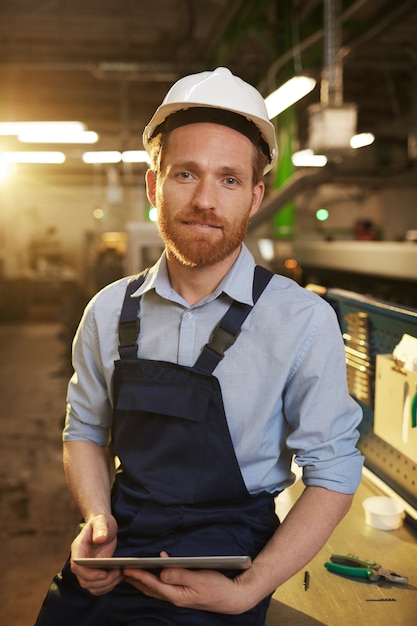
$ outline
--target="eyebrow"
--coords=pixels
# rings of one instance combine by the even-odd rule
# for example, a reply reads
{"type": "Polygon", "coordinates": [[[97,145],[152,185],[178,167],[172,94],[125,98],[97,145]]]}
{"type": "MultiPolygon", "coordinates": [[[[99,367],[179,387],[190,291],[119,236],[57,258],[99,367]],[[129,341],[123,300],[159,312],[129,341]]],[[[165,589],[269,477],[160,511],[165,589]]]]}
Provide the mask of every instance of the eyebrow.
{"type": "MultiPolygon", "coordinates": [[[[252,172],[247,173],[244,168],[243,168],[238,165],[220,165],[215,169],[219,174],[223,176],[232,176],[243,179],[251,178],[252,172]]],[[[182,160],[180,159],[168,165],[169,169],[176,168],[187,170],[200,170],[205,168],[200,166],[198,162],[190,160],[182,160]]]]}

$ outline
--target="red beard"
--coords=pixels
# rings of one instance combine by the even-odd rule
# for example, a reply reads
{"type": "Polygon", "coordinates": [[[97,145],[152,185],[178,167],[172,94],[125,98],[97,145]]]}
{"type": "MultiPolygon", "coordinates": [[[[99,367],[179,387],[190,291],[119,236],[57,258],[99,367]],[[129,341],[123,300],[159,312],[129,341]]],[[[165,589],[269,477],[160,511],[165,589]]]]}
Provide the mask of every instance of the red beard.
{"type": "Polygon", "coordinates": [[[237,223],[231,223],[220,220],[211,214],[206,217],[204,212],[196,212],[191,215],[185,213],[176,215],[175,220],[165,215],[163,209],[159,213],[158,225],[161,236],[166,246],[168,253],[172,253],[181,263],[190,267],[207,267],[225,259],[240,246],[246,235],[249,217],[237,223]],[[194,222],[210,225],[217,228],[208,230],[207,233],[188,230],[186,223],[194,222]]]}

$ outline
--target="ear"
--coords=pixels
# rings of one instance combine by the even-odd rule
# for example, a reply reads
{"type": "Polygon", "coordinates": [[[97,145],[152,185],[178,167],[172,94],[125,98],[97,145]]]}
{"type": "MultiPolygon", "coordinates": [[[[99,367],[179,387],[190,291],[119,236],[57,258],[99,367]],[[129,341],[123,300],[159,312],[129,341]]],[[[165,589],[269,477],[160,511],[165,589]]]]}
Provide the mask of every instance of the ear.
{"type": "Polygon", "coordinates": [[[146,191],[148,199],[152,206],[156,206],[156,176],[155,172],[151,170],[147,170],[145,178],[146,184],[146,191]]]}
{"type": "Polygon", "coordinates": [[[252,204],[250,212],[249,217],[252,217],[258,210],[262,202],[264,195],[265,191],[265,187],[264,183],[260,181],[254,186],[253,191],[252,200],[252,204]]]}

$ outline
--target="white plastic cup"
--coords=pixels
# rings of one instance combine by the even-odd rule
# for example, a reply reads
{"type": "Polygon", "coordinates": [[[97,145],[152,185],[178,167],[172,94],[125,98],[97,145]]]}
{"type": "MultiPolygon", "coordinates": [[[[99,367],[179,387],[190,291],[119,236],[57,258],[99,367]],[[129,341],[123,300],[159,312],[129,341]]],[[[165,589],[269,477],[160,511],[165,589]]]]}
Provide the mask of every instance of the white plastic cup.
{"type": "Polygon", "coordinates": [[[390,497],[377,496],[365,499],[362,504],[365,512],[365,520],[368,525],[381,530],[394,530],[400,528],[402,524],[404,515],[404,510],[400,502],[390,497]]]}

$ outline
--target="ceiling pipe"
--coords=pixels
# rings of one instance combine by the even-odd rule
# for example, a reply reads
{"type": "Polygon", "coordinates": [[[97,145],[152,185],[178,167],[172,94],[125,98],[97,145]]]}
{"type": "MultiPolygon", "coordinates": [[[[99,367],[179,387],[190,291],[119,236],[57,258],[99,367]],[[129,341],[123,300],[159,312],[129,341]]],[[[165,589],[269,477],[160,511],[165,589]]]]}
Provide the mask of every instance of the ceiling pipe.
{"type": "MultiPolygon", "coordinates": [[[[410,13],[412,14],[415,10],[415,0],[403,0],[402,4],[390,4],[391,9],[383,15],[380,20],[368,26],[365,32],[364,32],[349,42],[346,42],[344,46],[344,56],[348,57],[353,50],[370,41],[385,31],[392,26],[398,23],[405,18],[410,13]]],[[[345,18],[345,14],[343,14],[343,19],[345,18]]]]}
{"type": "MultiPolygon", "coordinates": [[[[122,80],[150,82],[159,82],[174,83],[180,76],[180,72],[176,64],[159,63],[114,62],[100,62],[96,63],[86,62],[62,62],[58,61],[38,62],[13,62],[11,63],[0,61],[0,70],[6,70],[40,72],[85,72],[89,73],[99,80],[122,80]]],[[[194,73],[200,71],[201,67],[197,64],[191,62],[187,65],[186,73],[194,73]]]]}
{"type": "Polygon", "coordinates": [[[341,106],[343,103],[343,70],[341,44],[341,27],[340,0],[324,0],[324,67],[322,72],[321,89],[320,97],[322,105],[327,106],[341,106]]]}
{"type": "MultiPolygon", "coordinates": [[[[393,5],[392,9],[388,12],[377,22],[367,28],[366,32],[361,34],[350,42],[347,42],[341,46],[341,52],[344,58],[348,57],[353,50],[374,37],[383,32],[402,18],[415,9],[415,0],[405,0],[400,6],[393,5]]],[[[269,93],[276,88],[276,76],[285,66],[289,62],[293,60],[295,56],[300,54],[310,49],[320,42],[325,36],[324,27],[308,37],[282,55],[272,63],[268,70],[264,79],[259,83],[258,88],[261,93],[269,93]]],[[[372,4],[374,0],[357,0],[342,12],[340,18],[340,24],[354,17],[357,10],[368,4],[372,4]]]]}
{"type": "Polygon", "coordinates": [[[320,103],[310,105],[308,109],[309,119],[309,132],[308,147],[316,154],[324,154],[329,158],[338,160],[344,155],[351,154],[352,150],[350,143],[351,137],[356,133],[357,115],[357,108],[355,104],[343,104],[343,50],[341,46],[341,0],[324,0],[324,38],[323,65],[321,77],[320,103]]]}

